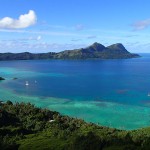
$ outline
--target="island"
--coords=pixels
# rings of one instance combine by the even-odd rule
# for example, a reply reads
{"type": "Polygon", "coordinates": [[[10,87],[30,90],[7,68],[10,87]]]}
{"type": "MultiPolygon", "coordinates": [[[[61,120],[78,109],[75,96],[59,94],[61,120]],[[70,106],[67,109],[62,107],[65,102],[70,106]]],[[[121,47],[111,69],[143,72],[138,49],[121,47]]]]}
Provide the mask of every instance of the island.
{"type": "Polygon", "coordinates": [[[111,46],[106,47],[103,45],[96,42],[91,45],[91,46],[84,48],[72,50],[66,50],[61,52],[54,55],[54,58],[59,59],[119,59],[132,58],[139,57],[139,55],[137,54],[133,54],[127,51],[123,45],[119,43],[111,45],[111,46]]]}
{"type": "Polygon", "coordinates": [[[24,150],[28,149],[39,150],[44,150],[48,149],[53,150],[149,150],[150,144],[150,127],[145,128],[136,130],[129,131],[106,127],[92,123],[88,123],[83,120],[69,117],[60,114],[60,113],[46,109],[39,108],[30,103],[13,103],[10,101],[0,102],[0,148],[3,150],[10,150],[15,149],[24,150]]]}
{"type": "Polygon", "coordinates": [[[5,78],[1,77],[0,76],[0,80],[5,80],[5,78]]]}
{"type": "Polygon", "coordinates": [[[47,59],[121,59],[132,58],[141,57],[137,54],[133,54],[126,50],[126,48],[120,43],[114,44],[107,47],[99,43],[96,42],[91,45],[85,48],[76,49],[72,50],[67,50],[56,53],[57,52],[39,53],[36,54],[34,53],[25,52],[21,53],[0,53],[0,60],[30,60],[47,59]]]}

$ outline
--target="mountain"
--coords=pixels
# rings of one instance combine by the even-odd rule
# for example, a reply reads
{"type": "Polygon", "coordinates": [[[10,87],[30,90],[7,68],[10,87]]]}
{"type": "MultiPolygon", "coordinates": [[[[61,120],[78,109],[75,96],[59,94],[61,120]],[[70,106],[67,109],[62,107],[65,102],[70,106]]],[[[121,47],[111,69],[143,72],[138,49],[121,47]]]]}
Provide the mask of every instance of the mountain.
{"type": "Polygon", "coordinates": [[[133,54],[127,51],[124,46],[120,43],[114,44],[107,47],[106,47],[103,45],[96,42],[92,44],[92,45],[85,48],[78,49],[72,50],[67,50],[56,53],[54,52],[45,53],[41,53],[35,54],[27,52],[21,53],[0,53],[0,60],[21,60],[46,59],[117,59],[132,58],[139,57],[139,55],[137,54],[133,54]]]}
{"type": "Polygon", "coordinates": [[[88,47],[74,50],[67,50],[56,54],[55,57],[55,58],[64,59],[88,59],[92,58],[107,59],[115,59],[132,58],[139,57],[139,55],[137,54],[132,54],[126,50],[124,46],[123,45],[119,43],[111,45],[107,47],[103,46],[103,45],[96,42],[97,43],[95,43],[88,47]]]}

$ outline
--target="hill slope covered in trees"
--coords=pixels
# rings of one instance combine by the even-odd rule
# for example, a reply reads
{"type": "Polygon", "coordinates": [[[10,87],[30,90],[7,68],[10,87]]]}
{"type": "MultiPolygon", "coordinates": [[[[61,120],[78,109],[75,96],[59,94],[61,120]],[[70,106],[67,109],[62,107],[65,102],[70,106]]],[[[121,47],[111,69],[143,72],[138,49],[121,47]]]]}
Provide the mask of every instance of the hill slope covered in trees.
{"type": "Polygon", "coordinates": [[[33,105],[29,103],[25,104],[26,103],[17,103],[13,104],[10,100],[5,103],[0,102],[0,148],[3,150],[19,149],[20,150],[32,149],[37,150],[47,150],[45,149],[54,150],[114,150],[149,150],[150,144],[150,128],[145,128],[137,130],[130,131],[120,130],[114,128],[110,128],[101,126],[91,123],[87,123],[80,119],[71,118],[67,116],[63,116],[57,112],[52,111],[45,109],[38,108],[33,105]]]}

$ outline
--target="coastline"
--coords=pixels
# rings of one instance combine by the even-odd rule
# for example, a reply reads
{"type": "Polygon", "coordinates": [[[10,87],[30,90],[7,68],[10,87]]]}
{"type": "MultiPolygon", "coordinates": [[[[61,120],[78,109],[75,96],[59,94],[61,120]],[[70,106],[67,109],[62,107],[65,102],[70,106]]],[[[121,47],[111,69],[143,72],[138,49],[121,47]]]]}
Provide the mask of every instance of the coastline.
{"type": "Polygon", "coordinates": [[[2,134],[0,136],[0,145],[2,149],[20,149],[18,150],[27,149],[38,149],[36,150],[45,149],[58,149],[73,150],[77,149],[81,150],[86,148],[89,149],[93,148],[97,150],[108,149],[117,149],[121,150],[126,149],[141,149],[146,150],[150,145],[149,141],[150,137],[150,127],[137,130],[130,131],[120,130],[114,128],[110,128],[98,125],[91,123],[87,123],[81,119],[77,119],[62,115],[57,112],[39,108],[29,103],[12,103],[10,100],[5,103],[1,103],[0,106],[1,111],[0,112],[0,118],[3,122],[0,122],[0,130],[2,134]],[[87,147],[88,145],[93,147],[87,147]]]}
{"type": "Polygon", "coordinates": [[[82,119],[86,121],[87,122],[91,122],[96,124],[100,124],[104,126],[115,128],[119,129],[134,130],[142,128],[147,127],[150,125],[148,120],[149,118],[150,108],[147,107],[133,106],[115,103],[108,102],[94,101],[96,102],[86,101],[83,102],[79,101],[71,101],[68,99],[63,99],[51,97],[38,97],[23,95],[19,95],[16,93],[7,89],[3,90],[1,89],[0,91],[1,95],[1,99],[3,99],[5,103],[6,101],[11,99],[13,103],[18,102],[22,102],[31,103],[38,107],[60,112],[61,114],[70,116],[71,117],[82,119]]]}
{"type": "MultiPolygon", "coordinates": [[[[118,88],[111,93],[107,93],[103,96],[100,95],[97,97],[87,99],[79,96],[73,97],[66,96],[67,94],[63,96],[59,95],[59,90],[56,89],[56,94],[52,95],[55,96],[50,98],[51,94],[47,94],[47,96],[41,93],[42,97],[34,92],[34,89],[38,88],[42,91],[47,85],[42,85],[42,81],[45,77],[50,80],[48,86],[51,88],[52,86],[51,84],[55,85],[59,88],[60,83],[56,83],[57,80],[65,80],[71,76],[71,80],[78,78],[77,82],[78,81],[87,77],[87,72],[80,72],[83,74],[74,74],[74,71],[69,74],[60,71],[58,72],[41,72],[43,71],[36,72],[36,70],[31,70],[27,68],[23,69],[21,66],[28,65],[28,63],[22,64],[19,68],[15,67],[8,67],[10,63],[5,66],[5,62],[0,69],[2,76],[6,78],[6,80],[1,82],[0,87],[0,92],[1,96],[0,98],[6,101],[10,99],[14,102],[31,102],[37,106],[43,108],[47,108],[52,110],[57,111],[64,115],[68,115],[72,117],[75,117],[83,119],[88,122],[92,122],[97,124],[101,124],[104,126],[114,127],[120,129],[125,129],[129,130],[138,129],[142,127],[146,127],[150,125],[149,120],[150,109],[149,106],[149,98],[146,93],[131,91],[119,92],[117,91],[127,89],[125,88],[118,88]],[[124,98],[127,94],[133,96],[137,95],[141,101],[141,106],[134,104],[136,101],[136,96],[130,99],[124,98]],[[24,82],[29,80],[30,86],[26,87],[24,82]],[[134,101],[131,105],[127,103],[123,103],[127,101],[134,101]],[[16,81],[11,78],[16,76],[16,73],[18,78],[16,81]],[[122,102],[116,101],[119,96],[122,102]],[[35,79],[39,82],[35,86],[35,79]],[[54,83],[52,83],[52,79],[56,79],[54,83]],[[83,75],[81,79],[77,77],[83,75]],[[34,94],[30,93],[33,89],[34,94]],[[41,79],[41,81],[36,79],[37,78],[41,79]],[[116,93],[118,94],[116,97],[116,93]]],[[[90,69],[96,65],[96,69],[102,69],[98,66],[104,65],[108,69],[104,70],[104,75],[100,76],[100,72],[91,73],[91,77],[95,77],[99,80],[99,84],[104,82],[104,83],[109,85],[112,80],[109,82],[107,82],[108,77],[113,77],[117,74],[114,72],[107,72],[110,66],[116,66],[120,68],[125,67],[125,70],[128,66],[130,70],[131,62],[133,62],[133,66],[135,64],[142,64],[141,69],[145,63],[140,63],[141,58],[136,59],[113,61],[101,61],[96,64],[95,62],[91,61],[84,63],[77,63],[73,61],[71,65],[77,69],[79,65],[84,64],[81,68],[87,66],[88,71],[95,71],[90,69]],[[97,78],[99,75],[101,78],[97,78]],[[100,80],[103,79],[105,79],[106,76],[106,80],[100,80]]],[[[60,67],[64,66],[70,67],[70,63],[66,62],[63,65],[60,61],[56,66],[60,65],[60,67]]],[[[55,61],[51,64],[46,62],[46,66],[54,67],[55,61]]],[[[37,65],[37,66],[44,63],[45,65],[45,61],[43,62],[38,61],[34,63],[37,65]]],[[[29,64],[29,66],[35,67],[31,61],[29,64]]],[[[128,83],[133,84],[137,87],[137,82],[133,83],[128,83]]],[[[124,84],[121,77],[120,82],[124,84]]],[[[14,63],[13,66],[17,65],[19,63],[14,63]]],[[[83,89],[84,84],[80,87],[83,89]]],[[[146,59],[146,63],[150,59],[146,59]]],[[[139,70],[139,65],[138,66],[137,70],[139,70]]],[[[133,73],[130,75],[136,75],[133,73]]],[[[99,88],[95,88],[96,91],[99,88]]],[[[116,78],[118,82],[118,78],[116,77],[116,78]]],[[[139,80],[137,81],[144,82],[139,80]]],[[[148,82],[145,83],[148,84],[148,82]]]]}

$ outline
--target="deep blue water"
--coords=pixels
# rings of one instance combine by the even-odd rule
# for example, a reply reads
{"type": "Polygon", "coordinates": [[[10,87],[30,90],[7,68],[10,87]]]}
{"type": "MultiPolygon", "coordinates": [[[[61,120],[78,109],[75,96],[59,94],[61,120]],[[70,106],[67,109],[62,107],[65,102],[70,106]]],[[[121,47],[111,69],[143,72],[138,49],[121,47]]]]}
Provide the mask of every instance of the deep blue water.
{"type": "MultiPolygon", "coordinates": [[[[8,79],[5,81],[0,83],[0,88],[6,90],[10,90],[17,95],[21,95],[44,98],[54,97],[52,98],[66,99],[72,102],[87,102],[85,103],[94,102],[107,102],[114,103],[120,105],[134,106],[147,107],[149,110],[150,104],[150,96],[147,94],[150,93],[150,54],[142,54],[143,57],[139,58],[130,59],[112,60],[45,60],[23,61],[0,61],[0,76],[6,77],[8,79]],[[24,85],[27,80],[29,82],[29,86],[24,85]],[[17,77],[17,80],[12,80],[13,77],[17,77]]],[[[0,98],[5,99],[5,95],[3,93],[0,98]]]]}

